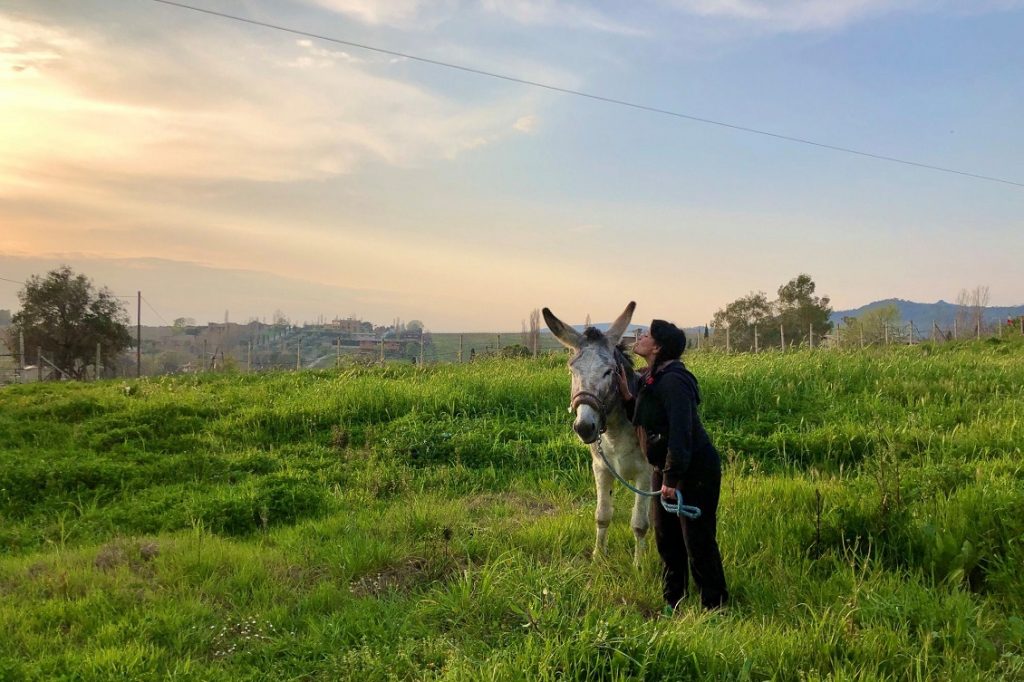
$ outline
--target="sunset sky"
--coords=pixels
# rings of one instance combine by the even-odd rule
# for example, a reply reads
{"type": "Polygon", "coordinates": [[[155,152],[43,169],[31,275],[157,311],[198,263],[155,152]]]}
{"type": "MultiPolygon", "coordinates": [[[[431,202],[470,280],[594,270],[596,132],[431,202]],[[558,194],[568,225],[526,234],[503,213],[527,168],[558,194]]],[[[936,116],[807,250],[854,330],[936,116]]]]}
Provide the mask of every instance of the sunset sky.
{"type": "MultiPolygon", "coordinates": [[[[993,305],[1024,304],[1024,187],[866,158],[586,99],[229,20],[147,0],[6,0],[0,3],[0,278],[18,281],[66,263],[122,296],[144,291],[144,325],[190,316],[202,322],[270,317],[278,308],[297,321],[351,314],[378,322],[417,318],[433,331],[516,330],[532,308],[549,306],[566,321],[611,320],[633,299],[640,322],[661,316],[689,326],[708,321],[716,309],[754,289],[770,293],[800,272],[809,272],[838,310],[889,297],[954,300],[961,289],[988,284],[993,305]]],[[[188,4],[309,32],[765,131],[1024,183],[1024,0],[657,0],[639,3],[548,0],[182,0],[188,4]]],[[[18,284],[0,280],[0,308],[17,309],[18,284]]]]}

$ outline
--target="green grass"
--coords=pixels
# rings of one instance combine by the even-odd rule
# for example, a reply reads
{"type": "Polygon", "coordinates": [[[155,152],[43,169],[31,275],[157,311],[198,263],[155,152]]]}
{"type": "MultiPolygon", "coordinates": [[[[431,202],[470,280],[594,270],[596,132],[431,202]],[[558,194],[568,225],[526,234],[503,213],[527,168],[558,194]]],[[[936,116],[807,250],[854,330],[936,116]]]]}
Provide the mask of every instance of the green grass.
{"type": "Polygon", "coordinates": [[[738,355],[696,353],[690,362],[704,389],[703,417],[726,462],[720,516],[720,541],[734,602],[725,613],[705,614],[692,597],[673,619],[660,618],[659,561],[652,547],[639,569],[632,567],[628,496],[619,489],[609,556],[591,561],[594,498],[587,452],[571,434],[565,357],[414,367],[405,364],[258,375],[220,374],[81,384],[14,385],[0,391],[0,679],[243,679],[596,679],[1019,679],[1024,677],[1024,457],[1024,345],[992,341],[871,351],[738,355]]]}

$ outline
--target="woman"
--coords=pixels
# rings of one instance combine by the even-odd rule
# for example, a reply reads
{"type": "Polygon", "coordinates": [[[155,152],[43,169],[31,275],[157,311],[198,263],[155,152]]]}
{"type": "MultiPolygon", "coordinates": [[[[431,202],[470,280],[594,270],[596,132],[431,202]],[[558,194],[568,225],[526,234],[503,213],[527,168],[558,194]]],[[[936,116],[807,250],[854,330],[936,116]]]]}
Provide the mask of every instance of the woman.
{"type": "Polygon", "coordinates": [[[632,350],[647,361],[647,368],[641,372],[637,396],[632,396],[624,374],[620,378],[620,387],[648,461],[656,467],[652,489],[660,489],[663,498],[676,503],[676,490],[680,491],[686,504],[698,507],[702,513],[698,519],[690,519],[667,512],[660,504],[653,504],[656,544],[663,562],[664,596],[669,608],[674,609],[677,603],[687,595],[690,570],[699,591],[703,606],[708,609],[718,608],[727,601],[728,595],[720,553],[716,538],[716,524],[721,482],[721,461],[704,428],[697,412],[700,396],[697,380],[685,367],[680,359],[686,345],[685,333],[672,323],[657,319],[652,321],[649,332],[639,336],[632,350]]]}

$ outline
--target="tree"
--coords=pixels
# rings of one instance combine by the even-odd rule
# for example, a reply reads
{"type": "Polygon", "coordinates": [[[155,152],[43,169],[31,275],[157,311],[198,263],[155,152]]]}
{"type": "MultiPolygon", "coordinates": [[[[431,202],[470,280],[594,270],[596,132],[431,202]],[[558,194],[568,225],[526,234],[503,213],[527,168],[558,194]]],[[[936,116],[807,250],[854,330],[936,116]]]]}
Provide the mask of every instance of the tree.
{"type": "Polygon", "coordinates": [[[958,296],[957,303],[958,307],[956,318],[960,333],[964,337],[970,334],[979,334],[983,326],[984,313],[989,301],[990,294],[988,285],[979,285],[972,290],[962,289],[958,296]]]}
{"type": "Polygon", "coordinates": [[[424,329],[424,324],[422,321],[414,319],[415,320],[411,320],[405,324],[405,329],[407,332],[418,333],[422,334],[424,329]]]}
{"type": "Polygon", "coordinates": [[[903,336],[900,311],[898,306],[893,304],[870,309],[859,317],[848,317],[844,318],[840,336],[843,344],[847,346],[858,346],[862,339],[865,344],[883,345],[886,343],[903,342],[903,336]]]}
{"type": "MultiPolygon", "coordinates": [[[[766,329],[766,322],[772,319],[773,306],[764,292],[751,293],[734,301],[715,313],[712,324],[718,329],[728,328],[730,346],[735,349],[744,350],[752,350],[754,345],[754,326],[758,325],[760,334],[766,329]]],[[[725,335],[716,335],[716,343],[725,346],[725,335]]]]}
{"type": "Polygon", "coordinates": [[[41,347],[50,360],[68,376],[79,379],[84,378],[87,365],[94,364],[98,343],[103,358],[113,358],[131,345],[131,338],[127,327],[129,320],[128,313],[114,295],[105,287],[97,291],[85,275],[74,273],[70,267],[65,265],[48,273],[45,278],[33,275],[18,294],[22,307],[12,318],[11,333],[15,339],[19,333],[24,333],[26,354],[35,354],[35,349],[41,347]]]}
{"type": "MultiPolygon", "coordinates": [[[[815,338],[819,339],[832,330],[830,297],[814,297],[816,285],[808,274],[801,274],[778,289],[778,299],[776,304],[778,323],[784,329],[787,343],[805,343],[812,327],[815,338]]],[[[781,330],[775,329],[773,336],[778,337],[781,330]]]]}

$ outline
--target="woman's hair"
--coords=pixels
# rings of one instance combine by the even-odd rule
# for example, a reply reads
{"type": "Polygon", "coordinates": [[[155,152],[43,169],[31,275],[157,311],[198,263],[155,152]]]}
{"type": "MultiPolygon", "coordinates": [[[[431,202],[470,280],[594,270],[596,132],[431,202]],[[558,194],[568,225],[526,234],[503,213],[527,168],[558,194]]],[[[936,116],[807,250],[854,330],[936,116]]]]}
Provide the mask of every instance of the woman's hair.
{"type": "Polygon", "coordinates": [[[679,359],[685,350],[686,346],[686,337],[685,332],[672,323],[664,320],[654,319],[650,326],[650,335],[660,348],[654,363],[655,367],[665,361],[679,359]]]}

